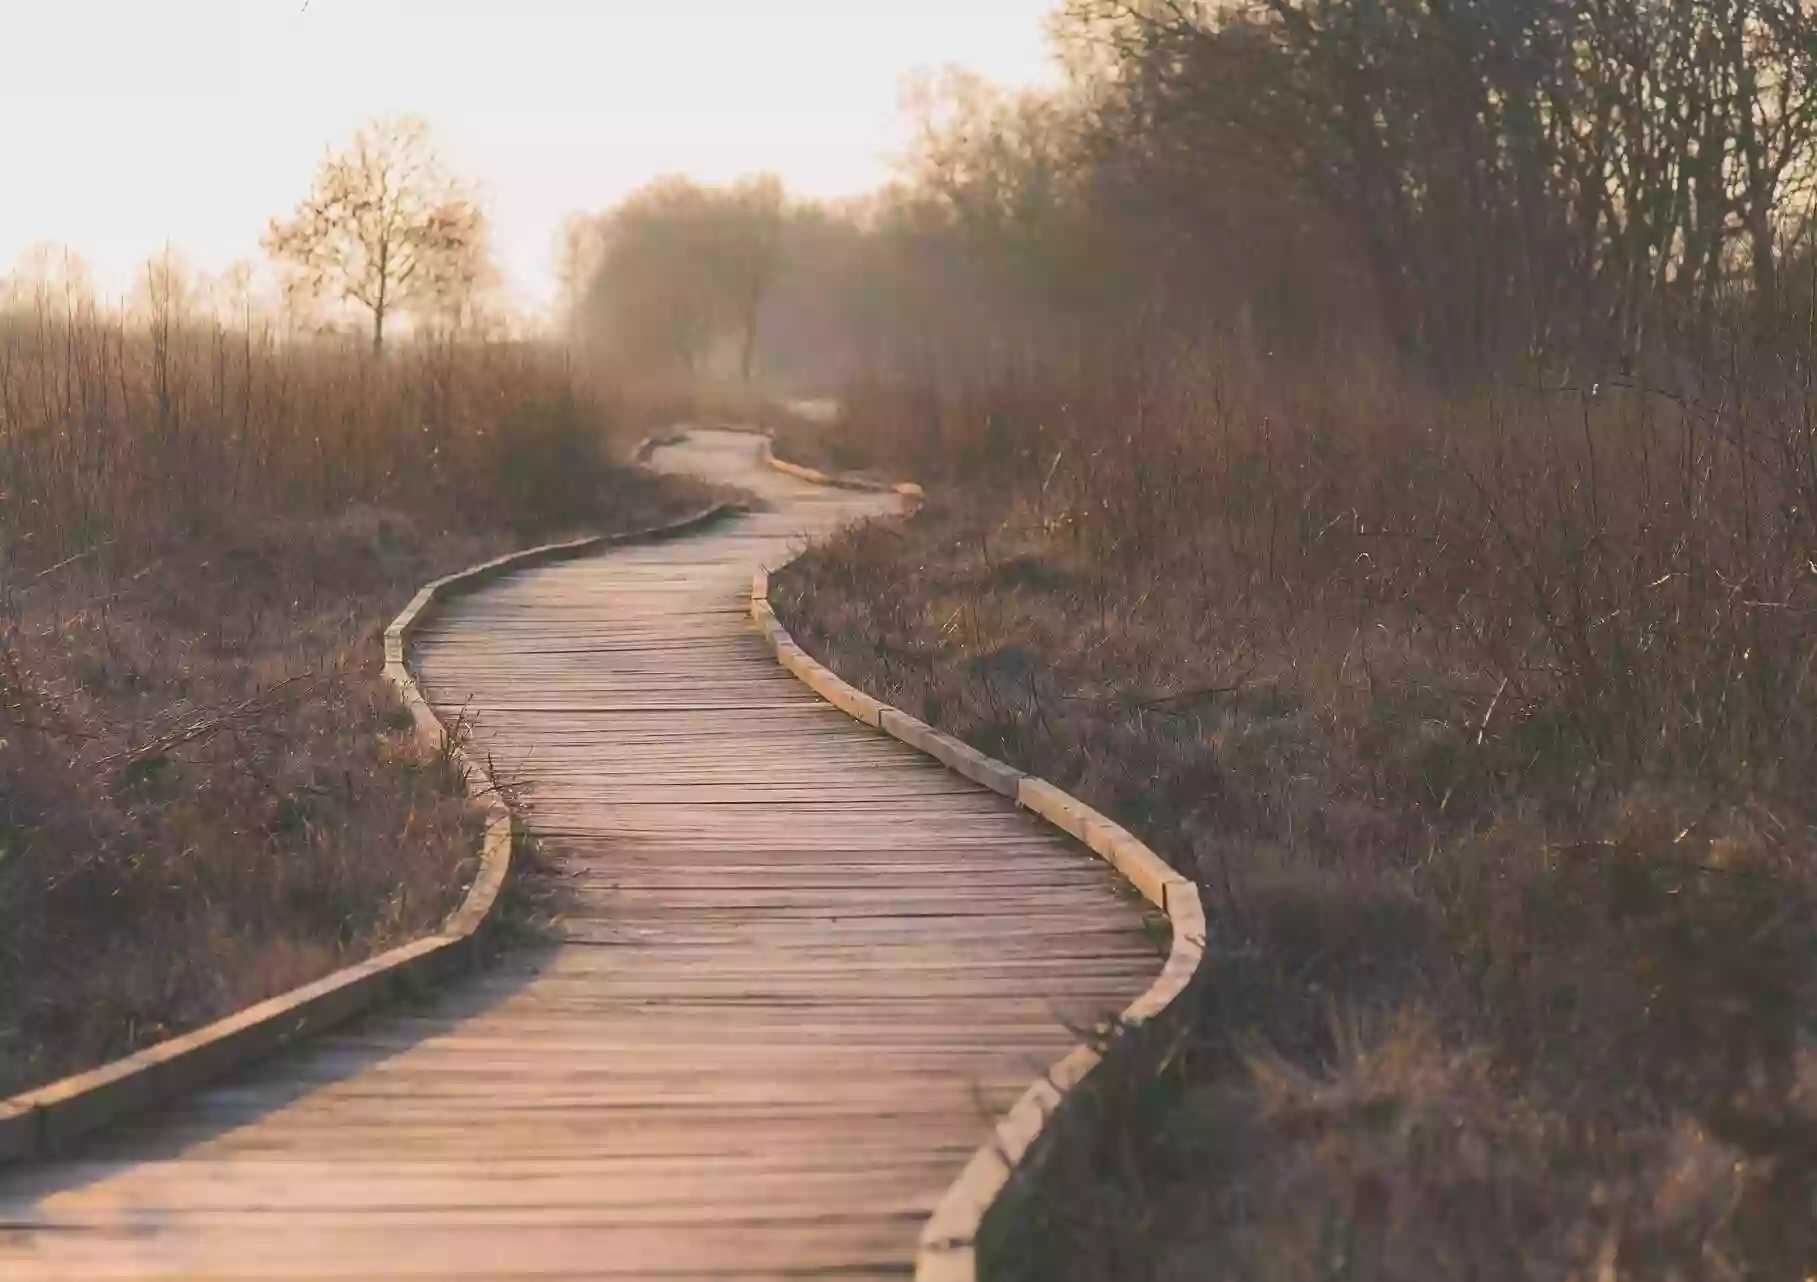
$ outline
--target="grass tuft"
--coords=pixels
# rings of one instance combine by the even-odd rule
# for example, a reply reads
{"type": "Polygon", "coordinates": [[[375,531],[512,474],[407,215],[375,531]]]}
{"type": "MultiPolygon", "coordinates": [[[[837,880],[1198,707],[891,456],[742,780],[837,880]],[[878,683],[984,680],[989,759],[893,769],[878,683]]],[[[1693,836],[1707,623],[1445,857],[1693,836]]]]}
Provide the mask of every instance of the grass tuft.
{"type": "Polygon", "coordinates": [[[1817,538],[1799,384],[1763,366],[1703,404],[1627,390],[1564,395],[1507,389],[1445,402],[1363,370],[1259,368],[1197,357],[854,390],[843,426],[877,468],[933,482],[935,501],[907,523],[858,526],[775,576],[770,597],[798,642],[865,690],[1077,795],[1127,826],[1200,884],[1210,917],[1208,983],[1166,1080],[1108,1091],[1109,1126],[1090,1144],[1064,1145],[1036,1188],[993,1226],[992,1277],[1087,1278],[1804,1277],[1817,1267],[1817,1096],[1809,1024],[1817,980],[1817,687],[1812,680],[1817,538]]]}
{"type": "Polygon", "coordinates": [[[422,583],[517,547],[584,532],[634,529],[699,507],[703,488],[625,468],[614,460],[643,427],[606,397],[575,392],[559,356],[527,344],[427,342],[399,347],[381,361],[357,348],[191,318],[149,330],[86,305],[0,311],[0,1095],[133,1051],[413,937],[442,920],[470,876],[479,834],[452,748],[471,727],[463,716],[440,752],[425,753],[383,672],[382,629],[422,583]]]}

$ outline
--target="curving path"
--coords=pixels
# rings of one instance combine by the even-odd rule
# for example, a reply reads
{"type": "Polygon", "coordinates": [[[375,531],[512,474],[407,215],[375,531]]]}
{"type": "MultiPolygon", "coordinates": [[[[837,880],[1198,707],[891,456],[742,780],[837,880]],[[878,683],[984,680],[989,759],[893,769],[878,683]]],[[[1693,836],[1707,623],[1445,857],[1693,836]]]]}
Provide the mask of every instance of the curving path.
{"type": "Polygon", "coordinates": [[[766,510],[699,537],[531,570],[450,606],[420,634],[414,657],[432,700],[476,718],[476,746],[531,783],[531,822],[571,873],[572,905],[560,944],[451,985],[419,1005],[373,1016],[93,1141],[70,1160],[0,1175],[0,1278],[901,1278],[911,1271],[917,1228],[1001,1112],[1076,1039],[1068,1030],[1122,1008],[1160,966],[1109,870],[1006,802],[826,706],[777,665],[748,625],[749,574],[851,518],[890,509],[895,497],[816,489],[757,466],[754,437],[703,432],[658,453],[656,464],[735,482],[762,494],[766,510]]]}

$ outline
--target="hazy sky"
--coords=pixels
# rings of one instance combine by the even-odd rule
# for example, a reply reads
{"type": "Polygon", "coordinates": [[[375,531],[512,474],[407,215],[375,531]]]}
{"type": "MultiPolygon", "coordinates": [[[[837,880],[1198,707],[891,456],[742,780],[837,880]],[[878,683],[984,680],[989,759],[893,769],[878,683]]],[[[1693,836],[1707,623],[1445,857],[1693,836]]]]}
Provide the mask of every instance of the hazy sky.
{"type": "Polygon", "coordinates": [[[0,272],[35,240],[65,242],[89,261],[103,290],[116,294],[167,240],[207,271],[253,256],[267,219],[295,205],[321,152],[371,116],[412,110],[428,119],[451,166],[478,182],[495,225],[498,255],[519,300],[537,304],[551,295],[552,233],[566,212],[604,207],[649,177],[676,170],[712,181],[770,168],[805,195],[852,194],[877,184],[905,136],[897,105],[904,74],[956,62],[1004,83],[1036,82],[1050,74],[1041,23],[1053,0],[45,0],[0,0],[0,272]]]}

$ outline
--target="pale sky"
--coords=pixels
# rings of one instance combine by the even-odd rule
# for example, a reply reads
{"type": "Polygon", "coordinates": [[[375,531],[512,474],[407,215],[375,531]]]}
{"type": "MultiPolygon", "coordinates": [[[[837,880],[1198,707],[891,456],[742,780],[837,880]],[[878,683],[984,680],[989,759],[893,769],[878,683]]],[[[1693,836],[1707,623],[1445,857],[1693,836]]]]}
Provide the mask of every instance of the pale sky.
{"type": "Polygon", "coordinates": [[[306,189],[318,156],[370,117],[408,111],[425,116],[450,167],[477,183],[494,224],[497,256],[518,301],[535,306],[551,297],[554,229],[569,211],[601,209],[656,174],[681,171],[711,182],[771,169],[800,195],[852,195],[880,183],[907,135],[898,106],[903,75],[957,63],[1007,85],[1039,82],[1053,75],[1042,25],[1051,0],[0,0],[0,273],[36,240],[67,244],[89,262],[104,293],[120,295],[139,264],[168,242],[203,269],[216,272],[238,257],[259,259],[258,239],[270,216],[288,211],[306,189]]]}

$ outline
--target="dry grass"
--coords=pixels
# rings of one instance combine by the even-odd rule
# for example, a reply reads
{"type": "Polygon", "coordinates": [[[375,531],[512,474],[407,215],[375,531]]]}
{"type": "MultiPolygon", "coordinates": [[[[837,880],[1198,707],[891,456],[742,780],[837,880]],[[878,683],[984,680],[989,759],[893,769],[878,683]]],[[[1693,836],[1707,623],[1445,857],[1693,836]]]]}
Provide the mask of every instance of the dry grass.
{"type": "Polygon", "coordinates": [[[837,403],[828,401],[782,402],[769,401],[756,404],[747,411],[743,421],[758,425],[771,439],[775,457],[831,474],[854,477],[887,484],[897,481],[876,466],[877,454],[852,435],[837,403]]]}
{"type": "Polygon", "coordinates": [[[1283,376],[1198,361],[1065,371],[971,388],[872,389],[853,404],[853,436],[893,470],[947,484],[949,499],[904,527],[866,526],[797,563],[772,590],[796,637],[852,680],[1111,812],[1202,884],[1212,913],[1210,984],[1173,1078],[1115,1102],[1125,1123],[1048,1172],[1035,1211],[1000,1226],[994,1272],[1004,1277],[1801,1278],[1817,1265],[1817,1109],[1807,1037],[1817,946],[1811,823],[1817,819],[1810,440],[1795,376],[1756,369],[1713,410],[1640,393],[1490,397],[1453,405],[1414,396],[1360,370],[1283,376]]]}
{"type": "Polygon", "coordinates": [[[609,452],[642,425],[570,390],[559,358],[524,346],[423,344],[378,363],[354,350],[194,322],[167,330],[88,312],[53,315],[42,309],[0,317],[0,834],[0,1095],[130,1051],[422,932],[457,902],[477,848],[477,823],[445,761],[424,755],[382,672],[382,628],[423,581],[521,545],[586,530],[633,529],[698,507],[704,491],[612,465],[609,452]]]}

